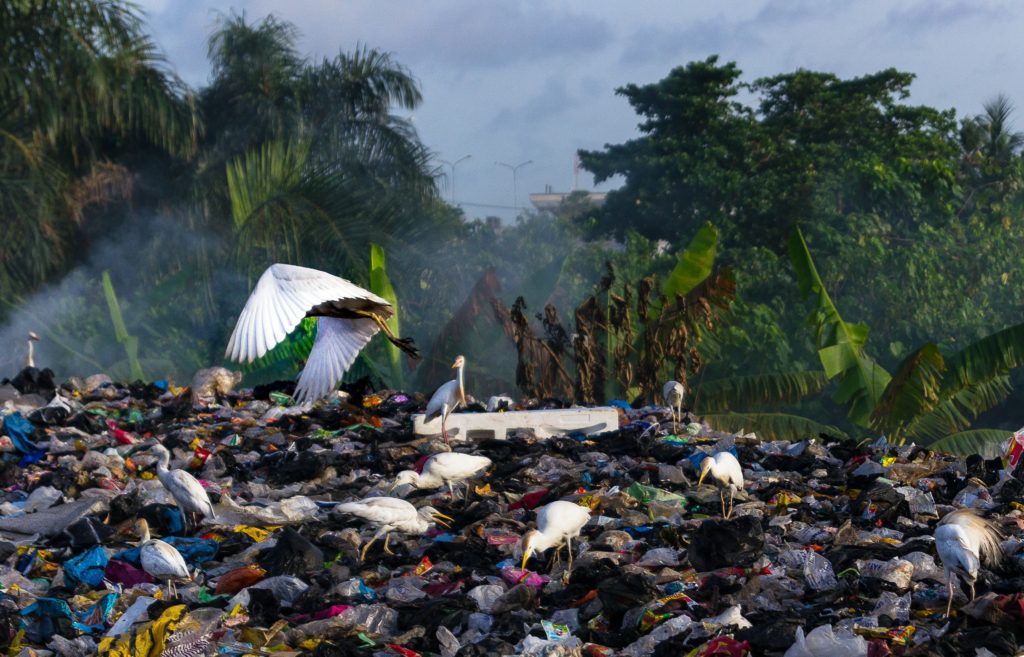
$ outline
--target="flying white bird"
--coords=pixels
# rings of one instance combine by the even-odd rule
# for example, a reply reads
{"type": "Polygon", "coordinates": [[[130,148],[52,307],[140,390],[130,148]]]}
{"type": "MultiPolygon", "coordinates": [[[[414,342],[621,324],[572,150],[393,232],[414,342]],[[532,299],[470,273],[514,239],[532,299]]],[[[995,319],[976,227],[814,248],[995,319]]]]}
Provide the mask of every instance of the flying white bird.
{"type": "Polygon", "coordinates": [[[461,483],[493,465],[491,459],[483,456],[452,452],[442,452],[430,456],[424,464],[420,474],[413,470],[406,470],[398,474],[391,490],[403,484],[409,484],[418,489],[436,489],[446,484],[453,499],[454,497],[453,483],[461,483]]]}
{"type": "Polygon", "coordinates": [[[1000,544],[1001,535],[990,522],[977,515],[970,509],[961,509],[948,514],[939,522],[934,535],[937,552],[943,564],[949,599],[945,616],[949,616],[953,600],[953,573],[960,575],[969,587],[971,601],[975,596],[975,584],[981,562],[991,565],[998,562],[1002,556],[1000,544]]]}
{"type": "Polygon", "coordinates": [[[528,559],[535,553],[541,553],[552,547],[556,548],[555,556],[557,559],[562,543],[566,544],[568,552],[568,570],[572,569],[572,552],[571,539],[579,536],[581,530],[591,517],[589,508],[565,501],[554,501],[537,510],[537,529],[527,532],[522,539],[523,554],[521,567],[525,570],[528,559]]]}
{"type": "Polygon", "coordinates": [[[378,527],[378,531],[373,536],[369,542],[364,545],[359,558],[364,561],[366,553],[370,546],[383,535],[385,540],[384,549],[386,553],[393,554],[388,547],[389,533],[393,531],[417,535],[424,534],[429,528],[431,523],[437,523],[447,527],[453,519],[428,505],[418,509],[405,500],[389,497],[371,497],[359,501],[340,504],[334,508],[339,512],[356,516],[378,527]]]}
{"type": "Polygon", "coordinates": [[[170,452],[161,444],[157,443],[148,449],[158,456],[157,471],[158,480],[174,499],[181,512],[186,531],[189,525],[188,514],[198,514],[206,517],[215,518],[215,512],[211,501],[206,491],[198,481],[189,473],[179,469],[169,470],[170,460],[170,452]]]}
{"type": "Polygon", "coordinates": [[[138,519],[135,525],[140,538],[140,561],[143,570],[150,575],[158,580],[166,580],[169,596],[176,597],[177,593],[174,584],[174,580],[187,580],[191,578],[187,565],[179,551],[169,544],[161,540],[151,538],[148,524],[145,519],[138,519]]]}
{"type": "Polygon", "coordinates": [[[295,399],[300,402],[313,401],[330,393],[353,363],[359,352],[378,331],[383,331],[388,340],[413,357],[420,357],[410,340],[395,337],[385,322],[394,314],[394,309],[388,301],[341,278],[317,270],[285,264],[273,264],[262,275],[239,317],[226,350],[226,356],[238,362],[251,362],[261,357],[283,340],[307,317],[318,317],[316,336],[313,346],[296,388],[295,399]]]}
{"type": "Polygon", "coordinates": [[[27,354],[24,367],[29,368],[35,367],[34,362],[34,342],[41,340],[36,333],[29,331],[27,345],[28,345],[27,354]]]}
{"type": "Polygon", "coordinates": [[[446,445],[449,445],[446,429],[446,421],[448,416],[461,405],[466,405],[463,375],[465,361],[464,356],[458,355],[451,368],[458,370],[456,378],[440,386],[434,393],[428,403],[425,414],[425,420],[429,422],[440,415],[442,424],[442,433],[446,445]]]}
{"type": "Polygon", "coordinates": [[[726,520],[731,517],[733,506],[733,498],[736,491],[742,489],[744,485],[744,480],[741,466],[737,459],[729,452],[718,452],[711,457],[707,457],[702,460],[700,469],[701,473],[697,484],[700,485],[707,474],[710,473],[719,489],[723,515],[726,520]],[[724,497],[724,491],[727,487],[730,493],[729,500],[729,508],[727,513],[724,497]]]}
{"type": "Polygon", "coordinates": [[[682,402],[685,394],[685,389],[683,385],[676,381],[672,380],[665,383],[663,387],[663,399],[670,409],[672,414],[673,426],[673,434],[677,431],[677,424],[681,417],[682,402]]]}

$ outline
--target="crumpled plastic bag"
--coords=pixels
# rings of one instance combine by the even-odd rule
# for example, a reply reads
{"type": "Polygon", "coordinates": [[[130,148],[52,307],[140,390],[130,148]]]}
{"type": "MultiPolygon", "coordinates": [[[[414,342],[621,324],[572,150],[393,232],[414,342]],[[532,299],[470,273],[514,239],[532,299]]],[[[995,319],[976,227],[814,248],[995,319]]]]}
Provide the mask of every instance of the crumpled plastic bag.
{"type": "Polygon", "coordinates": [[[249,606],[249,589],[263,589],[270,590],[281,605],[285,607],[291,607],[303,592],[308,589],[309,585],[296,577],[288,576],[278,576],[265,579],[242,590],[228,601],[228,608],[232,608],[236,605],[249,606]]]}
{"type": "Polygon", "coordinates": [[[718,568],[734,566],[745,567],[750,566],[763,555],[764,543],[764,535],[760,520],[751,516],[740,516],[731,520],[705,520],[692,535],[688,551],[688,556],[691,563],[698,572],[707,572],[718,568]]]}
{"type": "Polygon", "coordinates": [[[299,575],[309,572],[322,570],[324,561],[323,552],[295,530],[290,527],[286,527],[276,535],[276,543],[259,556],[259,565],[268,573],[274,576],[283,575],[299,575]]]}
{"type": "Polygon", "coordinates": [[[98,586],[103,582],[105,570],[110,559],[105,549],[101,546],[97,545],[83,553],[64,562],[63,567],[65,579],[74,586],[82,582],[92,589],[98,586]]]}
{"type": "Polygon", "coordinates": [[[243,377],[242,372],[234,372],[222,367],[211,367],[198,370],[193,377],[191,383],[192,400],[194,404],[215,402],[217,398],[226,395],[231,392],[235,385],[239,384],[243,377]]]}
{"type": "Polygon", "coordinates": [[[239,505],[228,496],[222,496],[220,502],[215,509],[217,516],[218,523],[223,524],[267,526],[304,523],[315,517],[319,509],[315,501],[306,496],[299,495],[264,506],[249,505],[245,506],[239,505]]]}
{"type": "Polygon", "coordinates": [[[831,625],[822,625],[808,633],[805,638],[803,628],[797,628],[795,642],[786,652],[784,657],[865,657],[868,653],[868,642],[862,637],[850,634],[835,634],[831,625]]]}
{"type": "Polygon", "coordinates": [[[101,640],[98,647],[98,654],[103,657],[157,657],[164,649],[167,637],[175,631],[187,613],[187,605],[175,605],[165,609],[157,619],[141,626],[130,632],[112,637],[106,637],[101,640]]]}
{"type": "Polygon", "coordinates": [[[645,657],[653,653],[656,647],[663,642],[675,636],[691,630],[694,622],[688,616],[682,615],[673,618],[660,625],[636,641],[626,646],[620,653],[627,657],[645,657]]]}

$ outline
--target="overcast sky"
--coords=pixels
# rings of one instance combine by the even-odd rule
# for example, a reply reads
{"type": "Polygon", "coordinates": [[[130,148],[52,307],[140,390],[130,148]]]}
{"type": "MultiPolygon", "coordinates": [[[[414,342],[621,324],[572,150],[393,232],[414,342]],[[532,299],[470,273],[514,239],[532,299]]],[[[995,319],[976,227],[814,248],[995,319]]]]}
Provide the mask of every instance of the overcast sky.
{"type": "MultiPolygon", "coordinates": [[[[685,2],[678,0],[627,2],[596,0],[559,1],[419,0],[142,0],[154,35],[184,79],[196,87],[207,82],[206,40],[220,12],[243,11],[253,20],[272,13],[295,24],[302,34],[300,48],[306,55],[330,57],[359,43],[392,52],[421,82],[424,102],[412,117],[424,142],[443,160],[473,156],[456,167],[455,196],[470,218],[492,214],[513,217],[513,174],[495,161],[515,165],[531,159],[518,173],[518,204],[528,205],[527,195],[550,185],[557,191],[568,191],[573,186],[573,155],[577,149],[593,149],[635,137],[636,115],[614,89],[627,83],[649,83],[663,78],[673,67],[714,54],[737,63],[747,79],[804,68],[833,72],[846,78],[892,67],[918,74],[912,89],[914,101],[969,114],[979,113],[983,102],[1001,91],[1019,102],[1023,59],[1024,3],[926,0],[906,2],[816,0],[685,2]]],[[[590,177],[581,172],[580,188],[592,188],[590,177]]],[[[1024,110],[1016,125],[1024,127],[1024,110]]]]}

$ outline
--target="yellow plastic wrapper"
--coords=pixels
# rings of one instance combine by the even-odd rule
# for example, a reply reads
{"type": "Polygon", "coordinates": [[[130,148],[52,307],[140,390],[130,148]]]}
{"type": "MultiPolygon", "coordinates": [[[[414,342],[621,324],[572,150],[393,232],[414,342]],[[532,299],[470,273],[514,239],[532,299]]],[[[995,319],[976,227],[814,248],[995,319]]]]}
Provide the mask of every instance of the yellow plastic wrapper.
{"type": "Polygon", "coordinates": [[[157,620],[145,624],[126,633],[113,637],[103,637],[98,646],[98,655],[105,657],[157,657],[164,649],[168,636],[175,631],[187,612],[187,607],[183,605],[175,605],[166,609],[157,620]]]}
{"type": "Polygon", "coordinates": [[[373,408],[379,406],[383,401],[382,397],[375,395],[369,395],[364,398],[363,403],[364,408],[373,408]]]}
{"type": "Polygon", "coordinates": [[[243,525],[237,525],[232,528],[232,532],[243,533],[258,543],[267,539],[273,532],[276,527],[272,527],[267,529],[243,525]]]}
{"type": "Polygon", "coordinates": [[[895,463],[897,457],[893,456],[886,456],[881,459],[881,463],[884,467],[888,467],[895,463]]]}

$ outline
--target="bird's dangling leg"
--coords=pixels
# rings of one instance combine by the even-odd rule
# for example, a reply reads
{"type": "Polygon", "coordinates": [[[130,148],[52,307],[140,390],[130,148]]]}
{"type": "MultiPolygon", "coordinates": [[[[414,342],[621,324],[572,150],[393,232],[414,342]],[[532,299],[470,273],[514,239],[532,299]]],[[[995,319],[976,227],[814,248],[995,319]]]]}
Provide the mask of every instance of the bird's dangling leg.
{"type": "Polygon", "coordinates": [[[724,490],[720,488],[719,490],[720,494],[720,499],[722,514],[724,520],[726,517],[726,506],[724,496],[724,490]]]}
{"type": "Polygon", "coordinates": [[[450,447],[446,429],[446,417],[442,415],[442,435],[446,446],[450,447]]]}
{"type": "Polygon", "coordinates": [[[379,539],[382,533],[385,534],[387,532],[377,531],[371,538],[369,542],[365,544],[361,552],[360,557],[360,561],[365,561],[366,554],[369,548],[375,541],[379,539]]]}
{"type": "Polygon", "coordinates": [[[729,509],[728,514],[725,519],[730,519],[733,512],[734,490],[730,486],[729,509]]]}
{"type": "Polygon", "coordinates": [[[384,546],[384,550],[387,554],[391,555],[395,554],[390,550],[389,545],[389,539],[390,533],[386,533],[385,536],[384,546]]]}
{"type": "Polygon", "coordinates": [[[975,599],[975,583],[973,582],[969,582],[968,584],[970,592],[970,602],[973,602],[975,599]]]}
{"type": "Polygon", "coordinates": [[[367,311],[357,310],[355,313],[372,319],[378,326],[389,341],[401,350],[413,358],[419,359],[420,355],[415,346],[412,338],[400,338],[394,335],[387,323],[378,314],[367,311]]]}
{"type": "Polygon", "coordinates": [[[678,406],[676,416],[678,423],[681,423],[682,419],[681,412],[681,400],[678,406]]]}
{"type": "Polygon", "coordinates": [[[947,619],[950,616],[953,599],[953,583],[951,577],[947,580],[948,600],[946,615],[947,619]]]}
{"type": "Polygon", "coordinates": [[[455,499],[454,494],[454,490],[452,482],[449,480],[447,483],[450,495],[451,500],[453,503],[455,499]]]}

